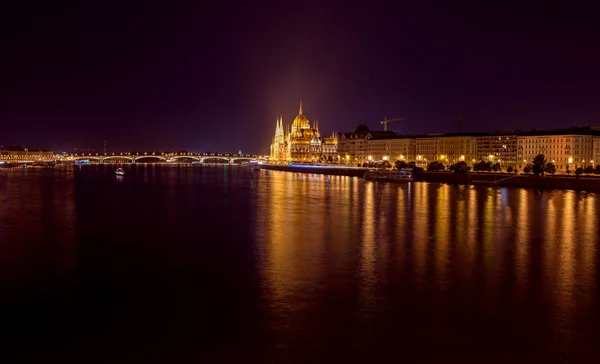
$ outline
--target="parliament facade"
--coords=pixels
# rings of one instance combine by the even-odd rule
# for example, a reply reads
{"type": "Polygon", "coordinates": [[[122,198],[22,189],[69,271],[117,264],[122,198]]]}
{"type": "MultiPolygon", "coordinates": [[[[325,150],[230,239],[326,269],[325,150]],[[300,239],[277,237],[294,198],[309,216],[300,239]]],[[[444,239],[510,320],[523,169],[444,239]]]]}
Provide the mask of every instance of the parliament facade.
{"type": "Polygon", "coordinates": [[[270,148],[270,162],[330,162],[337,161],[337,148],[338,140],[334,133],[329,137],[322,137],[319,130],[318,121],[311,124],[307,118],[303,115],[302,103],[300,103],[299,113],[295,118],[291,125],[285,125],[281,116],[277,121],[274,136],[270,148]]]}

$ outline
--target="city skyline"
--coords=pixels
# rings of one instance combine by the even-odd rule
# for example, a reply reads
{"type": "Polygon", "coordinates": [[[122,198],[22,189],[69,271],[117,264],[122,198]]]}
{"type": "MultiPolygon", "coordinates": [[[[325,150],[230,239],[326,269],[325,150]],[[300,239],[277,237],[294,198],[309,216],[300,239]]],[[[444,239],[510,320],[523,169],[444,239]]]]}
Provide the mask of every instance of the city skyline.
{"type": "Polygon", "coordinates": [[[309,117],[327,126],[324,134],[351,130],[363,122],[373,129],[384,116],[408,118],[390,129],[408,134],[456,131],[456,121],[447,117],[463,112],[463,130],[486,131],[531,128],[545,129],[594,124],[600,120],[595,94],[600,56],[594,45],[592,12],[567,6],[515,4],[505,3],[484,9],[473,6],[448,4],[437,2],[341,8],[333,4],[299,4],[293,8],[267,3],[262,6],[242,4],[232,9],[225,4],[187,4],[172,8],[151,1],[143,4],[86,4],[63,10],[51,4],[9,12],[3,69],[8,71],[5,86],[8,91],[1,111],[3,143],[55,149],[90,148],[101,150],[104,139],[112,150],[216,150],[267,153],[274,121],[281,115],[286,122],[293,120],[299,99],[303,101],[309,117]]]}

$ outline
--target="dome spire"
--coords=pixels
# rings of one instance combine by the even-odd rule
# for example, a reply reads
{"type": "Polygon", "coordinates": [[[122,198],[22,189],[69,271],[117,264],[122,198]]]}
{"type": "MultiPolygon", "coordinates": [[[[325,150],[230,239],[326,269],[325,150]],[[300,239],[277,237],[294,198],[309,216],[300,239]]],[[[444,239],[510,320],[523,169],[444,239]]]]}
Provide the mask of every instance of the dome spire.
{"type": "Polygon", "coordinates": [[[299,113],[299,115],[302,115],[303,114],[302,105],[302,100],[300,100],[299,113]]]}

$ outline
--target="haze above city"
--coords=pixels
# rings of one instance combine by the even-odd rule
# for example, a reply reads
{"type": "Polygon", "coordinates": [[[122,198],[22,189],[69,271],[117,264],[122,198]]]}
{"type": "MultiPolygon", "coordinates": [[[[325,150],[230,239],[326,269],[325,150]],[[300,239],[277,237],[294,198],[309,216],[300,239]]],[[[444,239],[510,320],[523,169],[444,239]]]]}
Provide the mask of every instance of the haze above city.
{"type": "Polygon", "coordinates": [[[57,149],[90,148],[101,150],[106,139],[108,151],[173,150],[267,153],[278,116],[290,124],[297,112],[300,99],[310,122],[318,120],[322,134],[354,130],[360,122],[378,130],[383,117],[407,117],[406,121],[390,125],[390,130],[405,133],[456,132],[456,123],[447,116],[464,113],[462,131],[490,131],[600,124],[597,95],[600,55],[596,45],[598,33],[592,10],[571,5],[530,5],[522,3],[456,4],[448,1],[355,5],[341,3],[275,2],[230,4],[142,2],[109,2],[63,7],[53,4],[16,8],[6,14],[2,36],[4,47],[2,61],[4,94],[0,117],[2,129],[0,143],[57,149]]]}

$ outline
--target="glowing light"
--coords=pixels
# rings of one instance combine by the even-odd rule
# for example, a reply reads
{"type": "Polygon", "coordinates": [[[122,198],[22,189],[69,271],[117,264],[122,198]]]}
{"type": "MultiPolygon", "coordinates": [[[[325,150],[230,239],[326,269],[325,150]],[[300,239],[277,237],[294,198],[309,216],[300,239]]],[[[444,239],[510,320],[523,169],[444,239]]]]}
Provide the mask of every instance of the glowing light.
{"type": "Polygon", "coordinates": [[[464,161],[465,160],[465,156],[463,155],[461,155],[460,158],[461,161],[464,161]]]}
{"type": "Polygon", "coordinates": [[[368,157],[369,162],[370,161],[372,160],[372,156],[370,154],[368,157]]]}
{"type": "Polygon", "coordinates": [[[387,156],[383,156],[383,160],[387,160],[386,161],[390,158],[387,156]]]}
{"type": "Polygon", "coordinates": [[[573,163],[573,158],[571,157],[568,158],[568,163],[573,163]]]}

